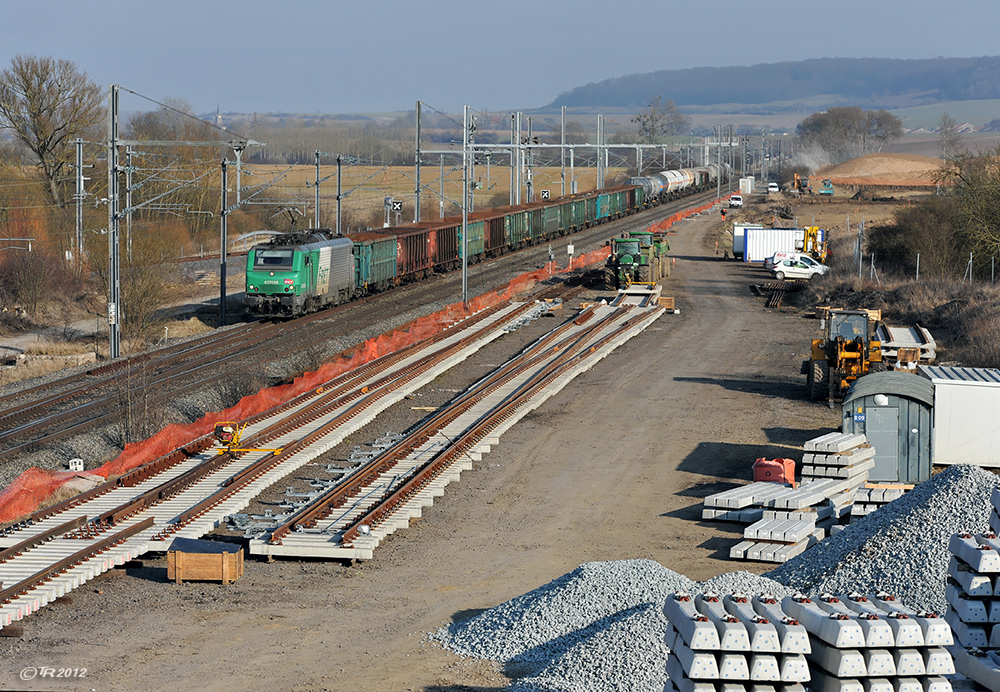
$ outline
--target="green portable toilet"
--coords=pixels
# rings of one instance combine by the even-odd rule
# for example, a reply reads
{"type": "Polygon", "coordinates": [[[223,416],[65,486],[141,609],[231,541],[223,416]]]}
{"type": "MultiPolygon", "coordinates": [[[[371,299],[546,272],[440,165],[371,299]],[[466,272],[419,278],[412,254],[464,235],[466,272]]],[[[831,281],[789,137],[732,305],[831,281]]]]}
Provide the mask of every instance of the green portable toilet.
{"type": "Polygon", "coordinates": [[[869,482],[916,484],[929,478],[931,474],[932,413],[934,401],[934,387],[927,379],[903,371],[874,372],[857,379],[848,390],[842,405],[842,430],[846,433],[863,433],[871,445],[876,448],[875,466],[869,473],[869,482]]]}

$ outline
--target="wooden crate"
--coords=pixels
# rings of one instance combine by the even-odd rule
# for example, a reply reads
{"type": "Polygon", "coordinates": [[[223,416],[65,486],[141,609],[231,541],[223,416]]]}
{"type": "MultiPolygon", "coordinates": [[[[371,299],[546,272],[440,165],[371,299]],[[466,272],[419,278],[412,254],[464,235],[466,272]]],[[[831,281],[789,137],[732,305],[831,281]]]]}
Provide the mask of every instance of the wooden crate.
{"type": "Polygon", "coordinates": [[[204,541],[176,539],[167,554],[167,578],[179,584],[185,581],[220,581],[224,584],[234,583],[243,573],[243,549],[236,546],[204,541]]]}
{"type": "Polygon", "coordinates": [[[675,309],[675,298],[672,296],[658,298],[658,304],[659,306],[671,311],[675,309]]]}

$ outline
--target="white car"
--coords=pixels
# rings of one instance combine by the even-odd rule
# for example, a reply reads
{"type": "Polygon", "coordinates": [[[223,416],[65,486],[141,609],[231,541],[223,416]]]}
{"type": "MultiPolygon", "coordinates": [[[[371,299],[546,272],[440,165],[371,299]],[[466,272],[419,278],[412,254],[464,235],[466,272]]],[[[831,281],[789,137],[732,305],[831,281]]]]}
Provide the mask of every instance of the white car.
{"type": "Polygon", "coordinates": [[[813,276],[826,274],[830,267],[818,263],[813,260],[809,263],[802,258],[794,259],[783,259],[776,263],[771,270],[773,277],[778,280],[791,279],[803,279],[810,280],[813,276]]]}
{"type": "Polygon", "coordinates": [[[741,195],[732,195],[729,199],[728,204],[730,208],[743,208],[743,200],[741,195]]]}
{"type": "Polygon", "coordinates": [[[812,266],[818,266],[822,263],[819,262],[809,254],[797,251],[779,251],[764,260],[764,268],[769,271],[772,270],[775,265],[780,263],[784,260],[797,260],[802,261],[812,266]]]}
{"type": "Polygon", "coordinates": [[[775,194],[781,192],[778,184],[774,182],[769,182],[767,188],[768,194],[775,194]]]}

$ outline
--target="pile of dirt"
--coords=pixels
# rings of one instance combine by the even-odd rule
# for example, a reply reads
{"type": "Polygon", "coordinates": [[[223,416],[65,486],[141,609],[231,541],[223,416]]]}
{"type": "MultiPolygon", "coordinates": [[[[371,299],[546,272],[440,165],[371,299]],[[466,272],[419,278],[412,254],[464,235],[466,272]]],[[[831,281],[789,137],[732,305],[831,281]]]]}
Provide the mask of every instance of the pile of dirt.
{"type": "Polygon", "coordinates": [[[835,184],[862,184],[866,181],[872,184],[888,184],[899,185],[911,182],[918,182],[926,185],[934,183],[941,166],[941,161],[935,158],[910,154],[879,153],[865,155],[837,165],[821,168],[813,176],[820,179],[830,178],[835,184]]]}

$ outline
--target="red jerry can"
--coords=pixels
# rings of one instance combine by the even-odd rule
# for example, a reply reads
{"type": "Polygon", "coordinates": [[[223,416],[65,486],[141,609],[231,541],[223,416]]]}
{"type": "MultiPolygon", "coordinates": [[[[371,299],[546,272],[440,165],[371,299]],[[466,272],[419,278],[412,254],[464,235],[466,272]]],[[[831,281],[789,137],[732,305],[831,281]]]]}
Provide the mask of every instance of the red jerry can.
{"type": "Polygon", "coordinates": [[[782,458],[771,460],[760,458],[755,461],[753,465],[753,477],[755,482],[772,482],[786,484],[795,487],[795,463],[793,459],[782,458]]]}

